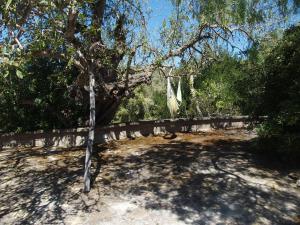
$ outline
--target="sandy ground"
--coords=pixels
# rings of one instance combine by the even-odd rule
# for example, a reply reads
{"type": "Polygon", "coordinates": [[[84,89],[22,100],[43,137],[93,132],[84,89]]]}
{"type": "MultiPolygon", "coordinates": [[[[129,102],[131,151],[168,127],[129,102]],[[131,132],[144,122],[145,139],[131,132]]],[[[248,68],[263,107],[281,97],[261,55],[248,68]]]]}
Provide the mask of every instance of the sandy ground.
{"type": "Polygon", "coordinates": [[[252,140],[255,136],[252,132],[241,130],[229,130],[210,133],[188,134],[179,134],[173,139],[166,139],[162,137],[148,137],[127,141],[121,141],[98,147],[93,159],[93,188],[89,195],[82,193],[82,180],[84,156],[84,149],[13,149],[0,151],[0,224],[62,224],[141,225],[145,224],[158,225],[217,224],[300,224],[300,189],[296,187],[295,180],[286,175],[292,172],[299,175],[299,170],[295,169],[291,171],[286,165],[264,156],[252,153],[251,149],[253,145],[252,140]]]}

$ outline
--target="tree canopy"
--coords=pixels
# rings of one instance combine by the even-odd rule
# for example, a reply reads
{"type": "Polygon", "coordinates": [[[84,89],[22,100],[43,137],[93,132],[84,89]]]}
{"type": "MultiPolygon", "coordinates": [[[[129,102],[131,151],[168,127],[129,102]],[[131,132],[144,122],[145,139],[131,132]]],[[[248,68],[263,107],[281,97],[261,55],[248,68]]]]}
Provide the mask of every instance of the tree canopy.
{"type": "MultiPolygon", "coordinates": [[[[147,28],[147,22],[150,18],[145,2],[141,0],[96,0],[86,1],[76,0],[62,1],[8,0],[0,4],[0,14],[1,78],[4,84],[8,83],[10,79],[32,79],[32,72],[28,69],[37,62],[35,58],[41,58],[55,62],[60,71],[61,80],[64,74],[72,74],[64,84],[66,96],[75,101],[75,105],[82,107],[79,111],[83,114],[79,121],[86,121],[88,116],[89,94],[89,72],[95,75],[96,110],[96,121],[98,125],[106,124],[111,121],[123,100],[132,96],[135,88],[141,84],[149,82],[154,72],[159,71],[163,72],[172,65],[184,65],[184,74],[196,74],[213,60],[218,59],[219,49],[231,49],[233,53],[241,52],[245,54],[247,49],[252,47],[265,33],[284,25],[288,18],[299,7],[299,1],[269,1],[263,0],[241,1],[204,1],[200,0],[186,1],[172,1],[174,7],[173,14],[162,23],[161,28],[160,39],[153,42],[149,39],[150,32],[147,28]]],[[[26,101],[39,103],[38,96],[29,96],[26,101]]],[[[65,114],[61,108],[59,114],[65,114]]],[[[14,88],[13,85],[6,88],[14,88]]]]}

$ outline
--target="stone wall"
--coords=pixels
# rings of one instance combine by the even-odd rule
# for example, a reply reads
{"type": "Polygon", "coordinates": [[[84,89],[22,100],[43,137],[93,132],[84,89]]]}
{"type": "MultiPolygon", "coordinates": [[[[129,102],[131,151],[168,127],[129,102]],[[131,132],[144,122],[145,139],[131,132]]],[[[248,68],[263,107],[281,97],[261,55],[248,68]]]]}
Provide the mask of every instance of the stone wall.
{"type": "MultiPolygon", "coordinates": [[[[190,119],[175,119],[148,121],[143,121],[128,123],[115,124],[95,129],[95,143],[101,143],[113,140],[118,140],[143,136],[156,135],[162,135],[173,132],[190,132],[209,131],[215,129],[240,128],[246,127],[249,123],[256,122],[247,116],[237,116],[233,117],[212,118],[190,119]]],[[[78,128],[76,129],[54,130],[47,132],[41,131],[29,132],[21,134],[2,134],[0,141],[0,148],[21,147],[44,147],[48,146],[55,147],[68,147],[85,146],[88,132],[88,128],[78,128]]]]}

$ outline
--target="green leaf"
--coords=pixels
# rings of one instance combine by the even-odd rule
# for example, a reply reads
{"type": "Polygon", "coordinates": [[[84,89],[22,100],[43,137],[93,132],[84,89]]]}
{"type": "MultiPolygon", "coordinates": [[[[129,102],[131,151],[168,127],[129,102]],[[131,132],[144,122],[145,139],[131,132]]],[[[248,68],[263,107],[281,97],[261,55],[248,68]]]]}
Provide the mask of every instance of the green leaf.
{"type": "Polygon", "coordinates": [[[7,69],[4,74],[4,78],[5,78],[9,75],[9,71],[7,69]]]}
{"type": "Polygon", "coordinates": [[[34,102],[36,105],[40,105],[42,103],[42,99],[38,98],[36,98],[35,100],[34,98],[34,102]]]}
{"type": "Polygon", "coordinates": [[[12,1],[13,0],[7,0],[6,6],[5,8],[7,11],[9,7],[12,1]]]}
{"type": "Polygon", "coordinates": [[[67,64],[67,68],[71,68],[71,67],[74,62],[74,58],[72,57],[71,57],[67,64]]]}
{"type": "Polygon", "coordinates": [[[25,76],[24,75],[23,72],[17,69],[16,72],[17,77],[21,79],[25,76]]]}
{"type": "Polygon", "coordinates": [[[42,5],[48,5],[48,1],[44,0],[41,0],[40,3],[42,5]]]}

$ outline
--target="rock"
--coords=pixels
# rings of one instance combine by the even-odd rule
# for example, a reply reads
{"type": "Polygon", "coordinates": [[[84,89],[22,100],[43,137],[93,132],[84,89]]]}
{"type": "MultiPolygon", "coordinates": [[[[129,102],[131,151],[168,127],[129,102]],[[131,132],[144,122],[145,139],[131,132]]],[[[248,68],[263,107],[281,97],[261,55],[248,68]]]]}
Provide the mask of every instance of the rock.
{"type": "Polygon", "coordinates": [[[294,180],[297,180],[298,176],[294,173],[290,173],[289,172],[288,177],[294,180]]]}
{"type": "Polygon", "coordinates": [[[296,183],[297,187],[300,187],[300,179],[298,179],[296,183]]]}
{"type": "Polygon", "coordinates": [[[178,136],[174,133],[169,133],[171,134],[167,134],[162,137],[165,139],[174,139],[178,136]]]}

